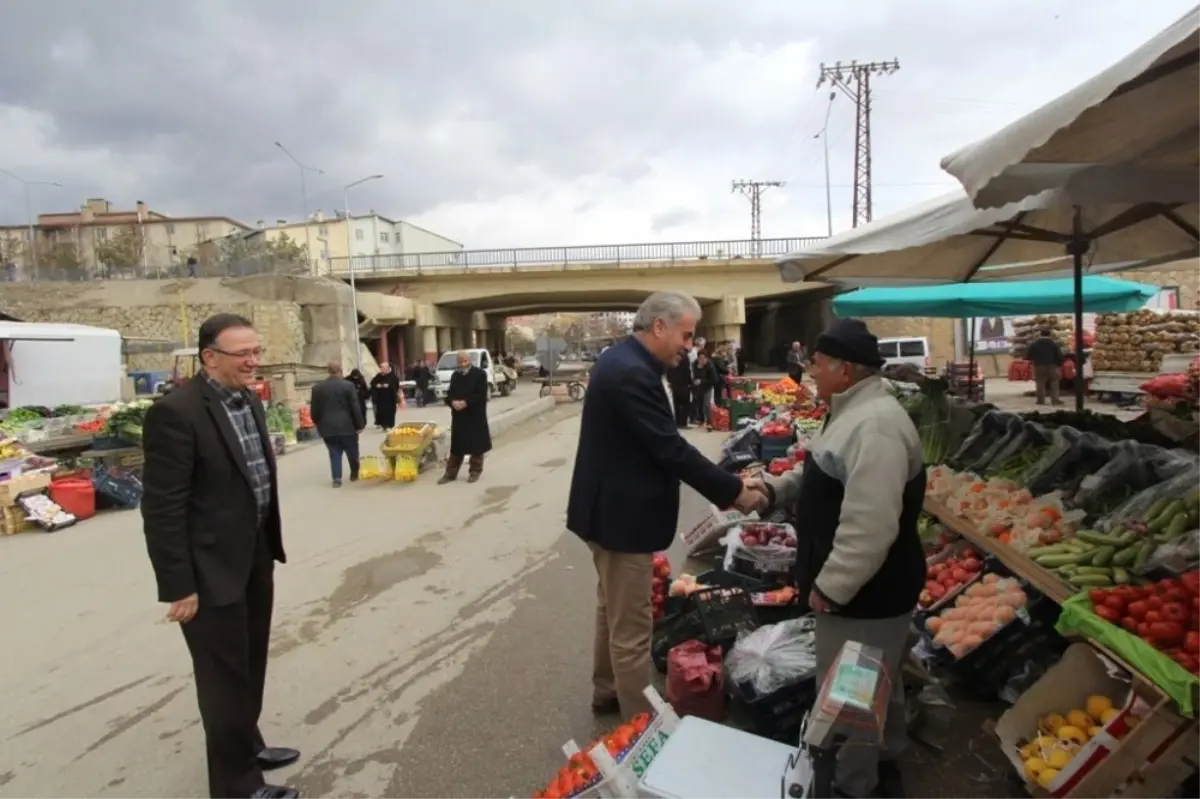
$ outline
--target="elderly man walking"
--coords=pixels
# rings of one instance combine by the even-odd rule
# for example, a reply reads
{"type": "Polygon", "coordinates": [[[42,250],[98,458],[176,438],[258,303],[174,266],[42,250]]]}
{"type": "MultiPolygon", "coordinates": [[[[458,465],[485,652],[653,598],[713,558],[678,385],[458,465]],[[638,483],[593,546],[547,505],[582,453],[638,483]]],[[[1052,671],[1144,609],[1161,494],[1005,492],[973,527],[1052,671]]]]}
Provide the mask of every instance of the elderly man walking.
{"type": "Polygon", "coordinates": [[[718,468],[680,435],[663,378],[667,369],[682,362],[685,367],[701,308],[691,296],[678,292],[652,293],[635,314],[632,337],[603,352],[592,371],[584,404],[567,512],[567,527],[589,545],[598,577],[592,706],[595,713],[621,713],[627,717],[650,708],[642,693],[651,680],[650,644],[653,621],[651,590],[653,553],[669,548],[677,528],[681,482],[685,482],[719,507],[749,507],[765,499],[765,487],[754,481],[745,481],[718,468]]]}
{"type": "Polygon", "coordinates": [[[328,378],[312,386],[310,408],[312,419],[329,452],[332,484],[336,488],[342,486],[342,459],[344,454],[349,466],[349,478],[351,482],[357,481],[359,476],[359,434],[365,426],[365,421],[355,384],[343,378],[340,362],[330,362],[327,368],[328,378]]]}
{"type": "Polygon", "coordinates": [[[830,412],[825,428],[811,444],[802,468],[767,481],[769,504],[795,509],[795,515],[804,519],[795,575],[798,588],[807,597],[816,620],[815,638],[818,673],[824,677],[845,642],[856,641],[882,650],[892,685],[881,755],[877,745],[847,744],[840,752],[835,785],[842,795],[866,797],[878,788],[886,796],[902,795],[895,760],[906,743],[905,710],[900,670],[913,613],[924,581],[925,563],[917,527],[926,484],[920,440],[914,424],[883,383],[877,339],[859,319],[839,319],[818,337],[810,374],[830,412]]]}

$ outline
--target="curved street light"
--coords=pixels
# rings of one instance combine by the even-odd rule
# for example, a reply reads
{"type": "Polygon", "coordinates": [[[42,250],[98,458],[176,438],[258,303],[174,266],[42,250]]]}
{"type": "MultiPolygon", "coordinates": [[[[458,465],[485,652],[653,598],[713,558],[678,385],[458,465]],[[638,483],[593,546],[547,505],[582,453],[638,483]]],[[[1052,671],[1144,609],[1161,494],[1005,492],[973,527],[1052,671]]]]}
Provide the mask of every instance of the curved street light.
{"type": "Polygon", "coordinates": [[[383,178],[383,174],[375,174],[360,179],[348,184],[343,187],[344,213],[346,230],[347,262],[352,299],[352,304],[355,334],[354,350],[356,367],[361,373],[361,347],[358,337],[358,310],[355,273],[352,250],[351,219],[349,201],[349,190],[365,183],[383,178]]]}
{"type": "Polygon", "coordinates": [[[306,257],[308,269],[311,274],[313,266],[313,257],[311,245],[310,218],[305,175],[308,171],[323,175],[324,170],[309,166],[303,163],[294,155],[279,141],[275,141],[274,145],[282,151],[288,158],[294,162],[300,171],[300,177],[303,212],[302,217],[304,226],[306,245],[306,257]]]}

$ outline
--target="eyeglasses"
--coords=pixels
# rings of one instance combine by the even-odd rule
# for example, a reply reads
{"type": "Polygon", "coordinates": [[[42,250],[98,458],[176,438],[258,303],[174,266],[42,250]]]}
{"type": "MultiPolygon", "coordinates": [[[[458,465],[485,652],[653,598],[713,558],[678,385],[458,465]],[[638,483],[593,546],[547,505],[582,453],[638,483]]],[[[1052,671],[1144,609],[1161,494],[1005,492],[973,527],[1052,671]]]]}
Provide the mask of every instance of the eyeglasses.
{"type": "Polygon", "coordinates": [[[261,347],[236,351],[228,351],[213,347],[209,347],[211,351],[233,358],[243,360],[254,358],[260,358],[265,354],[265,349],[261,347]]]}

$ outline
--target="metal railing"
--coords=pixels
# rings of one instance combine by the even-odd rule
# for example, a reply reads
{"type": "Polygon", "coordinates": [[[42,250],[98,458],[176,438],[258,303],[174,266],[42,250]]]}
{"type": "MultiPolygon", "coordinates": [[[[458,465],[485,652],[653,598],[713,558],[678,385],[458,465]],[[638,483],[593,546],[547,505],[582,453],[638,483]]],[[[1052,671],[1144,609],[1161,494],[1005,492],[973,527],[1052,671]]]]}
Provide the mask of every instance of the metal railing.
{"type": "Polygon", "coordinates": [[[760,240],[731,240],[497,249],[408,254],[385,254],[334,258],[330,259],[330,273],[337,276],[349,275],[351,265],[356,277],[384,276],[398,272],[418,273],[483,268],[519,269],[523,267],[568,267],[573,264],[606,267],[651,263],[666,265],[703,260],[723,262],[774,258],[822,241],[824,237],[794,237],[760,240]]]}
{"type": "MultiPolygon", "coordinates": [[[[471,250],[412,254],[387,254],[333,258],[315,265],[314,272],[335,277],[349,276],[348,261],[352,261],[355,277],[364,277],[462,271],[474,269],[507,270],[583,267],[611,268],[644,264],[667,266],[706,260],[721,263],[774,258],[819,243],[825,237],[794,237],[758,240],[731,240],[471,250]]],[[[234,277],[257,275],[297,275],[306,273],[302,263],[253,258],[242,261],[213,264],[182,264],[110,266],[59,265],[42,262],[35,268],[11,265],[0,266],[0,282],[81,282],[140,279],[174,280],[183,278],[234,277]]]]}

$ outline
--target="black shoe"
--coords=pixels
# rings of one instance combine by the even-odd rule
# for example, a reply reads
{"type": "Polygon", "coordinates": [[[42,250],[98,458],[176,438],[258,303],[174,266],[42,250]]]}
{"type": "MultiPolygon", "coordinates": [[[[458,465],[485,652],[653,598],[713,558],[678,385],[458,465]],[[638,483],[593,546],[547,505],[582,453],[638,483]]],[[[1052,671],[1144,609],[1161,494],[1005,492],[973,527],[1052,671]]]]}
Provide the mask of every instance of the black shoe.
{"type": "Polygon", "coordinates": [[[340,488],[342,484],[342,481],[336,479],[332,481],[332,487],[335,488],[340,488]]]}
{"type": "Polygon", "coordinates": [[[467,482],[470,483],[475,483],[480,479],[481,475],[477,473],[473,473],[468,475],[467,482]]]}
{"type": "Polygon", "coordinates": [[[300,758],[300,752],[294,748],[282,747],[267,747],[257,754],[258,765],[264,772],[284,767],[294,763],[300,758]]]}
{"type": "Polygon", "coordinates": [[[359,478],[358,474],[353,474],[349,477],[349,481],[353,483],[354,482],[358,482],[359,478]]]}
{"type": "Polygon", "coordinates": [[[619,715],[620,711],[619,700],[615,697],[604,700],[593,700],[591,706],[593,714],[598,715],[619,715]]]}
{"type": "Polygon", "coordinates": [[[438,479],[437,484],[442,485],[452,482],[457,478],[444,475],[438,479]]]}
{"type": "Polygon", "coordinates": [[[297,799],[300,795],[297,789],[287,786],[277,786],[268,784],[259,788],[251,795],[251,799],[297,799]]]}

